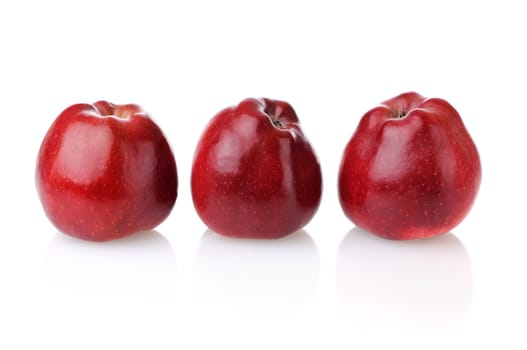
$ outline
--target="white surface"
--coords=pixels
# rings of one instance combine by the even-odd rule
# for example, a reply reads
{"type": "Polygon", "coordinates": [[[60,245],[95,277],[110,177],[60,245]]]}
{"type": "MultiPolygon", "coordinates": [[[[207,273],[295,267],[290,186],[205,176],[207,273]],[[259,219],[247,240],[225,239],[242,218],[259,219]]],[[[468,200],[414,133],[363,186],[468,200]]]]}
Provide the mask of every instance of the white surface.
{"type": "Polygon", "coordinates": [[[525,332],[527,305],[525,208],[525,160],[527,119],[525,105],[527,78],[525,40],[527,24],[521,2],[423,2],[269,1],[262,2],[210,1],[163,2],[159,1],[92,1],[83,3],[56,1],[5,1],[0,4],[0,97],[2,106],[0,198],[3,227],[0,242],[0,349],[224,348],[228,349],[335,348],[439,348],[460,349],[475,346],[510,349],[527,347],[525,332]],[[363,113],[383,100],[409,90],[449,100],[461,114],[480,151],[484,178],[475,206],[464,222],[445,237],[421,242],[390,242],[357,231],[343,214],[337,200],[336,179],[341,153],[363,113]],[[117,103],[137,102],[149,110],[170,139],[177,160],[180,180],[179,197],[171,216],[153,232],[106,244],[85,243],[59,234],[44,215],[37,198],[33,178],[37,150],[50,123],[65,107],[78,102],[93,102],[102,98],[117,103]],[[229,240],[209,233],[194,212],[190,197],[189,176],[193,151],[203,126],[217,111],[248,96],[285,99],[294,106],[321,161],[325,187],[320,211],[302,233],[280,241],[262,242],[229,240]]]}

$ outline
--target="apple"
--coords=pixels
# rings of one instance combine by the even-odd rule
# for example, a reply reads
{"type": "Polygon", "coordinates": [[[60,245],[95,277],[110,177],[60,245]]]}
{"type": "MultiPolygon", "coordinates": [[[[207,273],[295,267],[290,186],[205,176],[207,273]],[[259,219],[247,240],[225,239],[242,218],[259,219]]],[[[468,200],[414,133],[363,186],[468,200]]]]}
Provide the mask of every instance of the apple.
{"type": "Polygon", "coordinates": [[[227,108],[217,114],[208,124],[200,139],[195,152],[191,177],[192,196],[195,208],[202,221],[214,232],[227,236],[242,238],[257,238],[266,239],[283,237],[304,227],[316,213],[320,203],[322,187],[321,169],[315,153],[303,132],[296,114],[292,107],[286,102],[264,98],[258,99],[248,98],[236,106],[227,108]]]}
{"type": "Polygon", "coordinates": [[[136,104],[116,105],[103,100],[92,104],[75,104],[64,110],[50,127],[41,145],[37,160],[36,175],[36,188],[45,212],[50,221],[62,232],[81,239],[96,241],[106,241],[124,237],[139,231],[150,230],[162,222],[170,213],[176,200],[178,183],[175,159],[168,143],[161,130],[143,109],[136,104]]]}
{"type": "Polygon", "coordinates": [[[448,232],[463,220],[473,205],[481,182],[481,165],[477,149],[459,114],[447,101],[436,98],[425,98],[414,92],[409,92],[388,100],[366,113],[362,118],[355,132],[344,150],[340,167],[338,184],[340,203],[346,216],[358,226],[372,233],[388,239],[405,240],[431,237],[448,232]]]}

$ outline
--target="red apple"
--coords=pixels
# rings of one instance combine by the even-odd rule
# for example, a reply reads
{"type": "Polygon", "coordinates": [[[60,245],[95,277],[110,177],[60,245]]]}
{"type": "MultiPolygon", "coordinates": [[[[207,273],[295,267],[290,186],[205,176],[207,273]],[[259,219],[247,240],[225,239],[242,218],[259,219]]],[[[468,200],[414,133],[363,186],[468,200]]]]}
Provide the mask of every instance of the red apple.
{"type": "Polygon", "coordinates": [[[167,141],[161,130],[141,107],[135,104],[117,105],[102,101],[92,104],[76,104],[63,111],[52,124],[43,141],[38,155],[36,173],[36,187],[45,212],[53,224],[62,232],[83,239],[97,241],[106,241],[127,236],[135,232],[154,228],[168,216],[174,205],[177,195],[177,171],[174,157],[167,141]]]}
{"type": "Polygon", "coordinates": [[[338,185],[341,205],[347,217],[359,227],[385,238],[402,240],[432,237],[449,231],[463,220],[474,203],[481,180],[481,167],[478,152],[457,111],[445,100],[434,98],[427,99],[411,91],[386,101],[363,116],[354,134],[345,149],[340,169],[338,185]]]}
{"type": "Polygon", "coordinates": [[[320,165],[312,148],[301,129],[299,121],[293,108],[286,102],[263,98],[261,99],[246,99],[236,106],[228,108],[218,113],[209,123],[200,139],[195,153],[191,178],[192,196],[197,213],[206,225],[212,230],[222,235],[245,238],[279,238],[299,230],[309,222],[317,210],[320,202],[322,186],[320,165]]]}

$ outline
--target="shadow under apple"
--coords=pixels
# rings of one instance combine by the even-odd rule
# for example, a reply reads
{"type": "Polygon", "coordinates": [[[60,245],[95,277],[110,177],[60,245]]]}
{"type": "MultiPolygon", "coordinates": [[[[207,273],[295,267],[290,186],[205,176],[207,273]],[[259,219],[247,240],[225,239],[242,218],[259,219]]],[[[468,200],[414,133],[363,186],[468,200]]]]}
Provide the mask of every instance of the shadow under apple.
{"type": "Polygon", "coordinates": [[[201,239],[195,258],[193,272],[193,288],[199,303],[210,310],[216,308],[219,313],[235,311],[249,317],[272,316],[292,315],[310,301],[317,287],[319,275],[319,256],[315,243],[309,234],[302,230],[283,238],[270,240],[258,239],[240,239],[225,237],[207,230],[201,239]]]}
{"type": "Polygon", "coordinates": [[[380,238],[355,227],[343,239],[338,249],[336,271],[336,286],[346,312],[356,326],[375,327],[385,326],[394,329],[432,329],[452,326],[467,313],[472,299],[473,287],[471,263],[468,253],[460,240],[451,233],[428,239],[409,241],[392,241],[380,238]]]}

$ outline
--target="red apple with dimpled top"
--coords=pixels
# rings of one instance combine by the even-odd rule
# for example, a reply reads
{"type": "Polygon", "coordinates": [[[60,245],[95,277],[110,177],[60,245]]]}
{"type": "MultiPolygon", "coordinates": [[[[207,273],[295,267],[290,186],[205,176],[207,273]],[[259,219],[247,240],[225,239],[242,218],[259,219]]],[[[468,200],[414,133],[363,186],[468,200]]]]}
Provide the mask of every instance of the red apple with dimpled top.
{"type": "Polygon", "coordinates": [[[200,217],[210,229],[222,235],[246,238],[279,238],[297,231],[309,222],[317,210],[320,202],[322,188],[320,167],[316,155],[301,129],[299,121],[294,110],[287,102],[264,99],[246,99],[236,106],[225,109],[216,115],[207,126],[198,144],[195,154],[191,176],[192,196],[196,210],[200,217]]]}
{"type": "Polygon", "coordinates": [[[384,238],[404,240],[430,237],[448,232],[463,220],[474,203],[481,180],[481,170],[480,159],[475,145],[456,110],[445,100],[434,98],[427,99],[411,91],[386,101],[363,116],[354,134],[345,149],[340,168],[338,185],[341,205],[348,218],[360,227],[384,238]]]}
{"type": "Polygon", "coordinates": [[[171,212],[177,196],[177,172],[175,160],[169,145],[161,130],[141,107],[135,104],[117,105],[102,101],[92,104],[76,104],[63,111],[52,124],[43,141],[38,155],[36,173],[36,187],[45,212],[54,225],[62,232],[86,240],[105,241],[127,236],[138,231],[152,229],[162,222],[171,212]]]}

